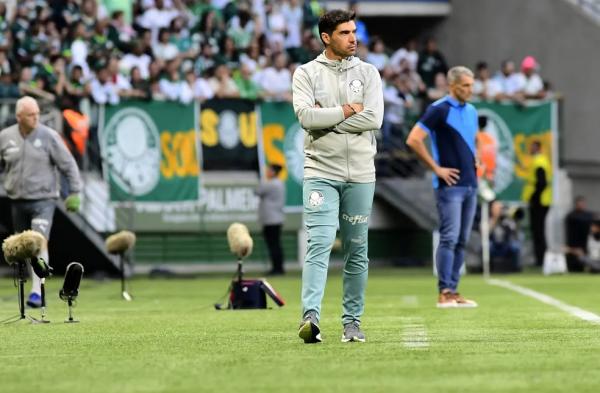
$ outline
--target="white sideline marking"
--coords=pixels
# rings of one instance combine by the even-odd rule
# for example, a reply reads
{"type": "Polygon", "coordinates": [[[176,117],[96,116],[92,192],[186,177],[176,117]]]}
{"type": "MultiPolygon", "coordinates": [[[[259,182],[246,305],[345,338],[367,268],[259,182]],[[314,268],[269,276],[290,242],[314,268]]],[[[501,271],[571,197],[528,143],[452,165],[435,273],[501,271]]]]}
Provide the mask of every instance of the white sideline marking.
{"type": "Polygon", "coordinates": [[[535,291],[531,289],[514,284],[508,281],[493,279],[486,280],[489,284],[499,286],[517,292],[521,294],[535,299],[541,302],[555,307],[572,315],[585,321],[597,324],[600,324],[600,316],[592,312],[573,306],[569,305],[548,295],[535,291]]]}
{"type": "Polygon", "coordinates": [[[422,318],[402,318],[403,322],[403,334],[402,332],[403,343],[406,348],[410,350],[425,350],[429,348],[429,342],[425,326],[422,322],[422,318]]]}

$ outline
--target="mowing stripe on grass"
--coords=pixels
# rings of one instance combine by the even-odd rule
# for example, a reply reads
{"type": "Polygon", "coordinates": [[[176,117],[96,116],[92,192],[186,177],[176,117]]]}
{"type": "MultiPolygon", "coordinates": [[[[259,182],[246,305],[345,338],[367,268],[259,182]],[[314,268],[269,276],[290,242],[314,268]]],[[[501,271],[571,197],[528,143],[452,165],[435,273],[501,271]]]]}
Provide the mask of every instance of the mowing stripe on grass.
{"type": "Polygon", "coordinates": [[[600,325],[600,316],[589,311],[573,306],[567,304],[548,295],[535,291],[531,289],[514,284],[508,281],[494,279],[490,279],[486,281],[492,285],[499,286],[517,292],[521,294],[535,299],[543,303],[553,306],[574,316],[583,320],[600,325]]]}
{"type": "Polygon", "coordinates": [[[413,318],[409,317],[407,318],[402,318],[403,322],[403,334],[402,332],[403,342],[405,347],[410,350],[425,350],[429,348],[429,341],[426,329],[423,323],[421,318],[413,318]]]}

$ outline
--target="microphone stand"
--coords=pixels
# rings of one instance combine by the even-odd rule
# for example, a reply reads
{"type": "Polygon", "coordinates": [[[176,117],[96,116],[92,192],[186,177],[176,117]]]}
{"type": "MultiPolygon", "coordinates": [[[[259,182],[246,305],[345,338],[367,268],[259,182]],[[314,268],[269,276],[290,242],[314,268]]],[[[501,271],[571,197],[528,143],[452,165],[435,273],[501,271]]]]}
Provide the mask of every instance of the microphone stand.
{"type": "MultiPolygon", "coordinates": [[[[27,280],[28,269],[27,268],[27,262],[24,260],[16,263],[15,274],[18,281],[17,287],[18,293],[19,313],[17,316],[9,318],[0,322],[4,324],[12,323],[17,322],[21,320],[29,320],[32,324],[47,323],[51,322],[43,319],[45,315],[44,309],[42,309],[42,321],[38,320],[30,316],[25,314],[25,298],[24,285],[27,280]]],[[[44,298],[44,287],[42,283],[42,306],[45,307],[44,298]]]]}
{"type": "Polygon", "coordinates": [[[46,310],[45,289],[45,278],[42,278],[41,281],[41,320],[36,321],[39,323],[50,323],[50,321],[49,320],[45,320],[46,314],[46,310]]]}
{"type": "Polygon", "coordinates": [[[73,318],[73,298],[74,297],[70,296],[67,298],[68,310],[68,319],[63,322],[68,323],[77,323],[80,321],[73,318]]]}
{"type": "Polygon", "coordinates": [[[243,260],[242,258],[238,258],[237,265],[237,277],[238,283],[240,283],[241,285],[243,274],[243,260]]]}
{"type": "Polygon", "coordinates": [[[123,252],[119,254],[120,267],[121,273],[121,286],[123,300],[130,301],[133,299],[132,298],[127,289],[127,284],[126,282],[124,261],[125,257],[125,253],[123,252]]]}

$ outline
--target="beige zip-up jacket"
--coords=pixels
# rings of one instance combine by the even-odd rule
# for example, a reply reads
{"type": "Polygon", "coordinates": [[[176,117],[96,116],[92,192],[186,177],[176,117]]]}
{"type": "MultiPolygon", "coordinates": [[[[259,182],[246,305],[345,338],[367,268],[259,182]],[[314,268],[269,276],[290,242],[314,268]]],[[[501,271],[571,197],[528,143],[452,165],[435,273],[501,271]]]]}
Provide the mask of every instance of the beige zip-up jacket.
{"type": "Polygon", "coordinates": [[[293,76],[293,104],[295,113],[301,125],[306,132],[304,143],[305,162],[304,167],[304,178],[317,177],[346,182],[367,183],[375,181],[374,157],[376,152],[376,141],[374,132],[380,129],[383,118],[383,93],[381,79],[378,71],[373,65],[366,63],[354,56],[338,61],[328,59],[323,53],[314,60],[298,67],[293,76]],[[342,107],[344,103],[359,103],[363,105],[364,110],[345,119],[342,107]]]}

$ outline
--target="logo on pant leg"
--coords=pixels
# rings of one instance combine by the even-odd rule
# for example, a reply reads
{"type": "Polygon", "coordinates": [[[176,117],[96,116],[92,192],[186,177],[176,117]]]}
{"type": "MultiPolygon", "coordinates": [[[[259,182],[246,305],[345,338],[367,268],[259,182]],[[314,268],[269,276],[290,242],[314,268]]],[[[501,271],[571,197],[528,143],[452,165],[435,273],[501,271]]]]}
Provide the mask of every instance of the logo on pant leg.
{"type": "Polygon", "coordinates": [[[309,196],[309,204],[314,207],[322,205],[324,201],[324,197],[322,193],[319,191],[312,191],[309,196]]]}
{"type": "Polygon", "coordinates": [[[342,219],[349,222],[352,225],[360,224],[364,224],[368,222],[368,216],[358,215],[351,216],[345,213],[342,214],[342,219]]]}

